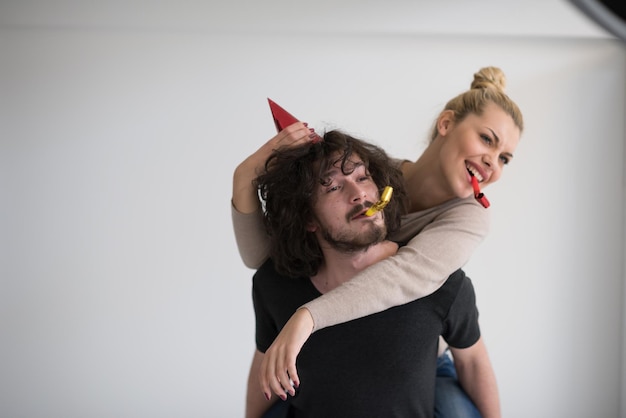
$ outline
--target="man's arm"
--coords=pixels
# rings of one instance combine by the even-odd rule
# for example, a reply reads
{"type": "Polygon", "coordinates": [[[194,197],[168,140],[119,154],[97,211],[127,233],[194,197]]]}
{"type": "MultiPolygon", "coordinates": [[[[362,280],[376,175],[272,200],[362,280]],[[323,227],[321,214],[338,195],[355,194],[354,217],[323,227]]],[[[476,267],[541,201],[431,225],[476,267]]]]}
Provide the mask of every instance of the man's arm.
{"type": "Polygon", "coordinates": [[[483,418],[500,418],[501,414],[498,390],[495,375],[482,336],[474,345],[464,349],[450,347],[460,384],[472,400],[480,412],[483,418]]]}
{"type": "Polygon", "coordinates": [[[272,405],[278,398],[272,395],[271,399],[267,401],[259,387],[259,383],[258,379],[260,366],[265,355],[256,349],[255,351],[250,369],[248,378],[245,417],[248,418],[260,418],[272,405]]]}

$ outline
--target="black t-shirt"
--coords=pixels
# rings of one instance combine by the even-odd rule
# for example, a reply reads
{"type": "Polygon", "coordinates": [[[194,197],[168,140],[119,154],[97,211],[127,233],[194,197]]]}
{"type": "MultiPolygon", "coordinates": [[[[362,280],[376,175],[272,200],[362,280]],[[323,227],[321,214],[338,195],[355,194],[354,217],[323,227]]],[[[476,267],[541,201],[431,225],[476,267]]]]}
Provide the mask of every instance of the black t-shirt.
{"type": "MultiPolygon", "coordinates": [[[[474,344],[480,336],[474,290],[471,282],[462,270],[458,270],[449,277],[441,288],[427,297],[365,317],[322,329],[312,334],[297,357],[297,368],[301,383],[296,395],[291,401],[295,417],[377,417],[433,417],[437,353],[439,336],[443,336],[450,346],[463,349],[474,344]]],[[[269,259],[256,273],[253,280],[253,299],[256,317],[256,339],[258,351],[265,352],[288,320],[298,307],[320,295],[308,277],[293,279],[277,274],[272,263],[269,259]]]]}

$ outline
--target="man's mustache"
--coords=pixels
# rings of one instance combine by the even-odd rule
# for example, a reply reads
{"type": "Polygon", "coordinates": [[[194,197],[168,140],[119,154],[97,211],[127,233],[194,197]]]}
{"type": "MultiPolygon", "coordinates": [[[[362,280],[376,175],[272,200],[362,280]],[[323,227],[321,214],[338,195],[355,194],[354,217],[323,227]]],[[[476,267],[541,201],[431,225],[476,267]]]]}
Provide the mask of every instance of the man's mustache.
{"type": "Polygon", "coordinates": [[[362,204],[360,204],[356,206],[351,210],[349,212],[346,217],[348,221],[351,221],[353,217],[363,212],[372,206],[374,203],[370,201],[366,201],[362,204]]]}

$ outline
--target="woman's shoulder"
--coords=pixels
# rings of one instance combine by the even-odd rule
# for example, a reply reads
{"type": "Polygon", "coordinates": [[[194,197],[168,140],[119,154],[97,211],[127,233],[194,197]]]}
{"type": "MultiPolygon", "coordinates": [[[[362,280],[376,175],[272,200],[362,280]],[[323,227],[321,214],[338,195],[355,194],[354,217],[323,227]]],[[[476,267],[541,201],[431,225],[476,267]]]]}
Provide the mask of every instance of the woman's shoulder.
{"type": "Polygon", "coordinates": [[[489,229],[490,221],[490,212],[479,204],[472,196],[465,198],[455,198],[433,207],[420,211],[407,214],[403,216],[401,228],[392,235],[394,240],[402,239],[411,237],[428,227],[433,227],[436,225],[445,225],[447,229],[458,227],[466,230],[470,229],[475,233],[481,235],[486,235],[489,229]]]}
{"type": "Polygon", "coordinates": [[[403,223],[408,222],[413,222],[421,220],[427,223],[437,218],[443,217],[462,216],[469,216],[487,219],[489,218],[489,209],[485,209],[472,196],[465,198],[457,198],[451,199],[439,205],[423,210],[407,214],[403,216],[403,223]]]}

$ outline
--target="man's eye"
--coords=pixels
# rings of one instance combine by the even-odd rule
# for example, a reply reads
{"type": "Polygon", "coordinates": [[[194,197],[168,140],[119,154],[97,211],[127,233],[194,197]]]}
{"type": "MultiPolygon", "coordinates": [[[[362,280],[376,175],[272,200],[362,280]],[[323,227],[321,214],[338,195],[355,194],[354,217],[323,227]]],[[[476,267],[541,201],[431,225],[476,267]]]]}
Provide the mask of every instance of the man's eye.
{"type": "Polygon", "coordinates": [[[339,189],[339,186],[335,186],[337,185],[329,187],[328,187],[326,191],[328,193],[335,191],[339,189]]]}

